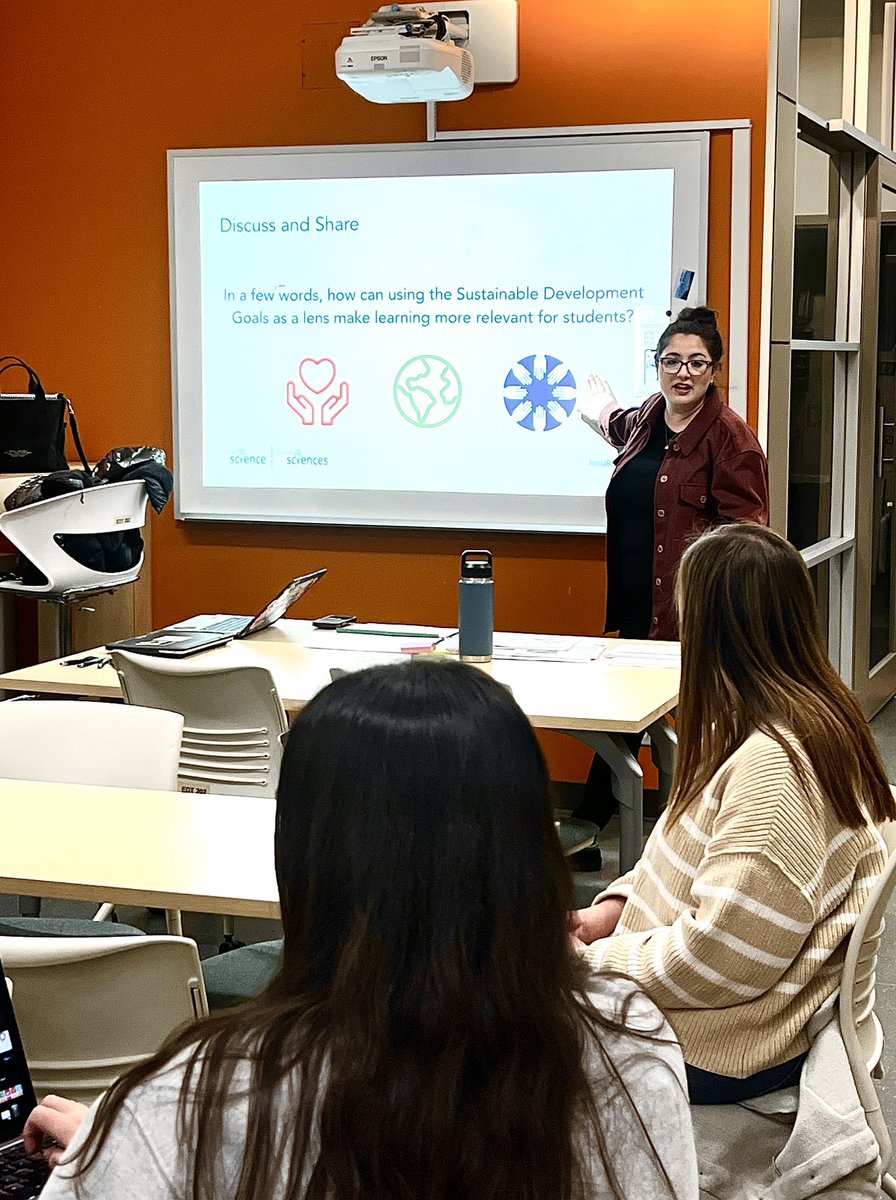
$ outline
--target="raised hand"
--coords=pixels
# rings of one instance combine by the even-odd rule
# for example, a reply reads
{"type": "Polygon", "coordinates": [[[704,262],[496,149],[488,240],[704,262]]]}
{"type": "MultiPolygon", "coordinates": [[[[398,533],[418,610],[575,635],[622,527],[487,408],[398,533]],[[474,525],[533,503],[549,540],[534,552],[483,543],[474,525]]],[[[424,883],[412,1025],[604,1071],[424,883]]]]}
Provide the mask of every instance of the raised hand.
{"type": "Polygon", "coordinates": [[[533,423],[533,430],[537,432],[542,432],[546,429],[547,411],[542,405],[538,405],[534,410],[532,419],[533,423]]]}
{"type": "Polygon", "coordinates": [[[598,374],[592,374],[587,379],[584,399],[580,401],[579,408],[580,416],[591,428],[602,436],[607,437],[609,418],[620,406],[608,382],[598,374]]]}

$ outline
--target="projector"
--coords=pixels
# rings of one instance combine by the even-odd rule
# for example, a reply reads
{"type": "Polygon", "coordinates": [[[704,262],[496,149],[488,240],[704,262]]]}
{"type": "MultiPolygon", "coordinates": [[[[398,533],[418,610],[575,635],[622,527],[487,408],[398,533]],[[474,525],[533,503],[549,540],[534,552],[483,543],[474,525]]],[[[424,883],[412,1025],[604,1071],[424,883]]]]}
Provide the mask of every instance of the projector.
{"type": "Polygon", "coordinates": [[[368,24],[354,28],[342,41],[335,58],[337,76],[365,99],[378,103],[431,102],[465,99],[473,92],[473,59],[469,50],[454,43],[466,39],[466,31],[423,9],[392,5],[375,13],[368,24]]]}

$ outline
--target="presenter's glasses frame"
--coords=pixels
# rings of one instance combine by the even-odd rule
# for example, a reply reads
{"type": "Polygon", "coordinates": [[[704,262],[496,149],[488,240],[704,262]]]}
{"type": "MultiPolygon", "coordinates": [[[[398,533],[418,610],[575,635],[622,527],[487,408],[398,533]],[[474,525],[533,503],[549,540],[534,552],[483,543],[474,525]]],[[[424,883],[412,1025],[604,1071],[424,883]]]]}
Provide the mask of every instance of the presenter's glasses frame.
{"type": "Polygon", "coordinates": [[[702,358],[683,360],[675,356],[664,356],[657,360],[658,365],[666,374],[675,375],[679,373],[682,367],[686,368],[688,373],[693,377],[698,377],[703,374],[714,365],[710,360],[702,358]]]}

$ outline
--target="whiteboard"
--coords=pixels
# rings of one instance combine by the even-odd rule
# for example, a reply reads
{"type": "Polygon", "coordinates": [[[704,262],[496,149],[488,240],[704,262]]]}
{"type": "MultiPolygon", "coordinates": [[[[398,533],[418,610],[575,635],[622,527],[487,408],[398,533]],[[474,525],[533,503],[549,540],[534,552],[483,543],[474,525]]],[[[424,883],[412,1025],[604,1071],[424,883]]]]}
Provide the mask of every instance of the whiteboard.
{"type": "Polygon", "coordinates": [[[657,389],[653,352],[670,310],[705,301],[709,139],[707,133],[531,138],[375,146],[173,151],[168,154],[176,494],[176,515],[182,519],[596,533],[606,528],[603,500],[615,453],[580,419],[592,373],[607,379],[621,404],[633,406],[657,389]],[[691,290],[676,298],[683,271],[691,290]]]}

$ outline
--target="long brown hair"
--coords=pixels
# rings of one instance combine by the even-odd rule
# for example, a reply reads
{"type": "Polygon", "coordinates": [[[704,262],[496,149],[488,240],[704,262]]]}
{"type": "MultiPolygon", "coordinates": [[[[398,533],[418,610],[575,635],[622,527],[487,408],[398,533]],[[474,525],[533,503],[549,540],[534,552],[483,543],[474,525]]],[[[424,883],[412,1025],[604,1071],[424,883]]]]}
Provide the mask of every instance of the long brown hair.
{"type": "MultiPolygon", "coordinates": [[[[247,1086],[239,1064],[249,1066],[245,1150],[234,1193],[236,1200],[267,1200],[277,1192],[309,1200],[585,1200],[591,1154],[602,1160],[615,1195],[622,1195],[584,1063],[586,1052],[603,1062],[606,1085],[599,1102],[602,1114],[630,1100],[603,1042],[605,1031],[626,1028],[627,1002],[617,1020],[600,1014],[585,996],[586,975],[567,944],[572,882],[554,828],[545,763],[530,725],[508,692],[484,673],[455,663],[430,660],[359,671],[333,682],[304,708],[288,739],[278,793],[275,856],[285,936],[282,969],[264,993],[241,1008],[186,1029],[116,1084],[103,1101],[78,1167],[90,1171],[130,1091],[182,1054],[187,1062],[178,1111],[178,1135],[186,1162],[183,1194],[201,1200],[216,1196],[228,1093],[247,1086]]],[[[654,1152],[657,1174],[672,1191],[666,1171],[654,1152]]]]}
{"type": "Polygon", "coordinates": [[[689,546],[682,558],[677,583],[682,660],[681,699],[677,720],[678,750],[668,819],[673,822],[694,798],[699,796],[717,770],[753,731],[762,731],[782,745],[804,786],[807,782],[805,763],[783,730],[791,733],[808,759],[824,793],[844,826],[859,827],[870,817],[877,822],[896,817],[896,805],[875,743],[855,697],[832,667],[820,635],[815,598],[807,569],[796,548],[772,530],[746,522],[712,528],[689,546]]]}

